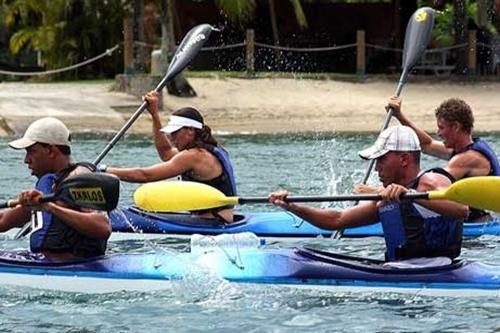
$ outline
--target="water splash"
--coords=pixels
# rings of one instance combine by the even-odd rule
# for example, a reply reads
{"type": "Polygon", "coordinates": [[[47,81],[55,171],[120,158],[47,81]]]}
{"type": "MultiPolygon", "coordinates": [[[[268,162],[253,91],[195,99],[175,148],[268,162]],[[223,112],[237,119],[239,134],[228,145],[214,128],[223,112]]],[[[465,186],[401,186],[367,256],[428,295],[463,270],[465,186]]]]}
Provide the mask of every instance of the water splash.
{"type": "MultiPolygon", "coordinates": [[[[228,289],[224,287],[229,283],[206,267],[198,265],[186,256],[176,251],[159,245],[154,241],[146,239],[142,240],[147,247],[154,251],[156,255],[154,264],[156,268],[164,265],[179,268],[182,275],[180,279],[171,283],[171,292],[178,298],[193,300],[201,300],[213,297],[218,291],[228,289]]],[[[122,211],[116,209],[116,213],[130,226],[134,233],[142,233],[127,217],[122,211]]]]}

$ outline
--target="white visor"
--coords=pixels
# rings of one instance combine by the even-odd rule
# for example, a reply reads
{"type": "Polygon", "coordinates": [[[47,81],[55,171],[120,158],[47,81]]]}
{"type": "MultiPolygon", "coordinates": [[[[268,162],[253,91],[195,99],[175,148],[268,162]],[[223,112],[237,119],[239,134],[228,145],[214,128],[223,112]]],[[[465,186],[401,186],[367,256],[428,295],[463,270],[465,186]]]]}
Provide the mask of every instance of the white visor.
{"type": "Polygon", "coordinates": [[[165,133],[170,134],[184,127],[190,127],[194,128],[201,129],[203,128],[203,124],[200,122],[193,119],[174,115],[171,115],[170,118],[169,123],[164,127],[159,131],[161,131],[165,133]]]}

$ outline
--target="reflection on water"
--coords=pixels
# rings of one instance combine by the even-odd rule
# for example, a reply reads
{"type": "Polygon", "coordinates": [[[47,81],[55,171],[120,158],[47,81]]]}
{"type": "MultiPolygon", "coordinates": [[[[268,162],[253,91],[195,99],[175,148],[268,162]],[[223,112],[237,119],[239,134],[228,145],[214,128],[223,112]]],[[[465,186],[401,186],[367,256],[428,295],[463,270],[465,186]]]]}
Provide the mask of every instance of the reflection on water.
{"type": "MultiPolygon", "coordinates": [[[[193,269],[193,277],[185,283],[176,284],[171,290],[147,293],[127,292],[99,295],[75,294],[22,288],[0,287],[0,326],[4,332],[188,332],[195,331],[292,332],[491,332],[500,330],[500,304],[497,298],[453,298],[366,292],[361,294],[304,290],[275,286],[236,285],[206,274],[203,270],[193,269]]],[[[353,185],[363,178],[367,164],[357,156],[357,151],[371,143],[375,135],[349,135],[317,134],[312,136],[304,135],[223,136],[222,139],[234,162],[240,196],[265,196],[270,191],[283,187],[298,195],[321,195],[349,193],[353,185]]],[[[23,152],[7,148],[6,139],[0,142],[1,161],[0,185],[2,189],[0,199],[6,199],[17,195],[19,190],[30,187],[34,182],[22,162],[23,152]]],[[[269,247],[288,247],[308,245],[355,255],[381,258],[384,247],[383,239],[378,238],[360,239],[316,239],[286,243],[271,243],[269,247]]],[[[147,139],[127,137],[114,147],[104,161],[108,165],[125,166],[148,165],[159,161],[151,141],[147,139]]],[[[109,253],[166,251],[177,261],[177,254],[188,250],[186,241],[172,238],[151,241],[133,240],[110,242],[109,253]]],[[[500,264],[500,241],[493,235],[464,241],[463,257],[500,264]]],[[[107,139],[76,137],[74,143],[74,159],[80,161],[92,161],[107,144],[107,139]]],[[[0,237],[0,244],[3,249],[27,249],[27,240],[11,240],[0,237]]],[[[138,185],[122,183],[121,203],[132,204],[132,192],[138,185]]],[[[238,208],[244,210],[275,210],[269,205],[251,205],[238,208]]],[[[500,152],[500,135],[487,135],[495,150],[500,152]]],[[[425,168],[443,164],[426,156],[422,161],[425,168]]],[[[352,203],[324,204],[323,206],[342,207],[352,203]]],[[[374,172],[369,182],[376,184],[377,178],[374,172]]]]}

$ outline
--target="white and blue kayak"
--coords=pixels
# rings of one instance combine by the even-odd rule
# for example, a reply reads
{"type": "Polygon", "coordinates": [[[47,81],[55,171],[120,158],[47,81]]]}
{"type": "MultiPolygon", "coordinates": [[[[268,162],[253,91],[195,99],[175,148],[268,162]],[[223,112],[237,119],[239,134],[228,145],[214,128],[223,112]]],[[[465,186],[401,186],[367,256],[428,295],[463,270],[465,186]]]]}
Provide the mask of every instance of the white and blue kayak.
{"type": "Polygon", "coordinates": [[[467,296],[475,295],[500,296],[500,267],[462,260],[457,260],[450,264],[435,267],[409,268],[386,267],[382,261],[354,257],[306,248],[299,249],[225,248],[209,248],[205,251],[197,251],[193,253],[169,253],[165,252],[128,254],[113,254],[91,259],[62,262],[54,262],[26,252],[0,252],[0,285],[5,286],[20,286],[63,291],[93,293],[128,291],[151,291],[169,289],[176,283],[188,282],[200,275],[192,272],[204,271],[230,282],[249,284],[276,285],[298,288],[326,289],[334,291],[363,292],[379,291],[383,292],[416,293],[430,295],[467,296]]]}
{"type": "MultiPolygon", "coordinates": [[[[224,233],[230,233],[251,232],[262,238],[273,239],[332,237],[332,231],[318,228],[291,213],[283,211],[277,212],[250,212],[236,215],[236,222],[229,224],[224,224],[217,220],[200,218],[186,213],[150,213],[135,207],[120,207],[111,213],[111,218],[113,231],[118,232],[123,235],[138,236],[137,231],[142,235],[149,235],[150,237],[161,236],[189,237],[193,234],[218,235],[224,233]]],[[[464,237],[477,237],[483,235],[500,235],[500,219],[487,222],[464,223],[464,237]]],[[[351,228],[344,231],[343,237],[358,237],[383,236],[381,224],[351,228]]]]}

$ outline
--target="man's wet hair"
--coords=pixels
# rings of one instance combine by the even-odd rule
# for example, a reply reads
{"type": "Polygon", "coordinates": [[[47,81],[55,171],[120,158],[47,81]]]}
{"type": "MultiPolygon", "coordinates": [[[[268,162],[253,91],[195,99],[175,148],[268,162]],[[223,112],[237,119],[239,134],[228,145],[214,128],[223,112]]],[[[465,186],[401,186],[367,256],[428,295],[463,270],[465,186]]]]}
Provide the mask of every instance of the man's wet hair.
{"type": "Polygon", "coordinates": [[[463,130],[470,134],[471,134],[474,122],[474,119],[472,111],[469,105],[464,101],[458,98],[452,98],[447,100],[446,100],[436,109],[435,114],[437,118],[441,118],[447,122],[451,123],[455,121],[462,125],[463,130]]]}

